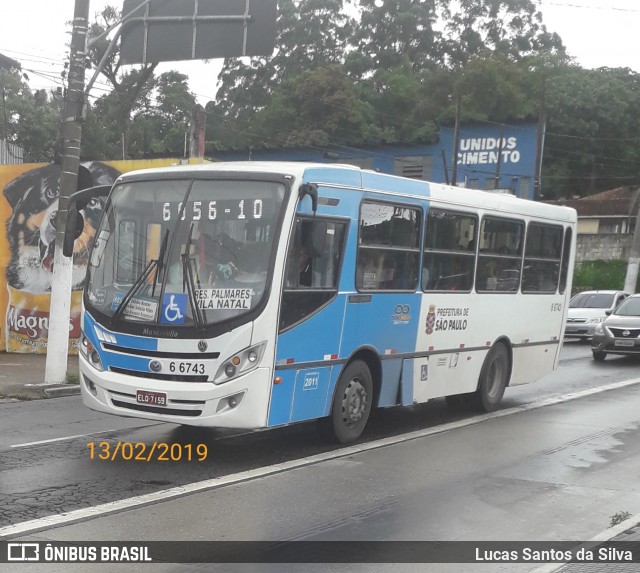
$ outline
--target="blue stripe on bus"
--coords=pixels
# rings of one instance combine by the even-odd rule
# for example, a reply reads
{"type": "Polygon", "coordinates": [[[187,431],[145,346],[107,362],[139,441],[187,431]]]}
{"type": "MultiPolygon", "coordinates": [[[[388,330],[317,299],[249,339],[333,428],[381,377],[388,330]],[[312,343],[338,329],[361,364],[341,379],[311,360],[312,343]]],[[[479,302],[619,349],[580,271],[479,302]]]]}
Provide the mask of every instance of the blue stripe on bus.
{"type": "Polygon", "coordinates": [[[115,353],[102,350],[100,339],[97,337],[95,328],[99,329],[114,336],[118,346],[126,353],[126,348],[156,351],[159,343],[156,338],[141,337],[119,333],[113,333],[100,325],[97,325],[91,316],[87,312],[84,315],[84,332],[88,339],[99,352],[103,366],[105,370],[112,366],[133,370],[148,372],[149,357],[138,357],[129,355],[125,353],[115,353]]]}
{"type": "Polygon", "coordinates": [[[275,375],[282,379],[280,383],[273,385],[268,425],[271,426],[323,416],[330,386],[331,366],[322,366],[323,363],[329,363],[340,354],[340,330],[343,319],[346,294],[337,296],[329,305],[300,324],[279,336],[276,354],[276,364],[313,362],[317,365],[299,370],[277,370],[275,375]]]}

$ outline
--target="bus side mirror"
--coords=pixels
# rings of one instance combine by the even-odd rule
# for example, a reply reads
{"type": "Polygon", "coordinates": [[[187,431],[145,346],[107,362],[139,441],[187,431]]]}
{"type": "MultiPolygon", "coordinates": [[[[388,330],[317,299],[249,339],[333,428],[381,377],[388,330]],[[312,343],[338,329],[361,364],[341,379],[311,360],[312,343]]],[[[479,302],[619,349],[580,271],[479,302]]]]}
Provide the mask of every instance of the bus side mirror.
{"type": "Polygon", "coordinates": [[[63,252],[64,256],[69,257],[73,256],[74,243],[77,238],[81,235],[84,228],[84,216],[78,211],[76,203],[71,205],[68,211],[63,246],[63,252]]]}
{"type": "Polygon", "coordinates": [[[74,241],[81,235],[84,228],[84,217],[81,211],[85,208],[92,199],[100,197],[107,197],[112,187],[111,185],[100,185],[78,191],[72,195],[69,200],[69,207],[63,244],[63,255],[70,258],[73,254],[74,241]]]}

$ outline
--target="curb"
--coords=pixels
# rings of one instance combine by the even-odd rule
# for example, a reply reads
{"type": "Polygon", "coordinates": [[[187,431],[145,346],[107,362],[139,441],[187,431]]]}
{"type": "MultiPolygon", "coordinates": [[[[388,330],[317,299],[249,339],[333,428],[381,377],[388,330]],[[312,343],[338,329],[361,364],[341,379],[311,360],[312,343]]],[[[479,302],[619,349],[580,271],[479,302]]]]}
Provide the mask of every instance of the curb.
{"type": "Polygon", "coordinates": [[[80,395],[80,385],[68,385],[66,386],[62,386],[44,389],[44,393],[48,398],[63,397],[69,396],[80,395]]]}
{"type": "MultiPolygon", "coordinates": [[[[608,528],[588,541],[583,542],[579,545],[585,547],[593,545],[597,545],[612,540],[616,537],[624,533],[634,529],[640,526],[640,514],[636,514],[615,526],[608,528]]],[[[538,567],[529,573],[551,573],[560,572],[563,568],[567,568],[576,562],[565,562],[561,563],[551,563],[538,567]]],[[[589,565],[596,565],[596,563],[592,563],[589,565]]]]}

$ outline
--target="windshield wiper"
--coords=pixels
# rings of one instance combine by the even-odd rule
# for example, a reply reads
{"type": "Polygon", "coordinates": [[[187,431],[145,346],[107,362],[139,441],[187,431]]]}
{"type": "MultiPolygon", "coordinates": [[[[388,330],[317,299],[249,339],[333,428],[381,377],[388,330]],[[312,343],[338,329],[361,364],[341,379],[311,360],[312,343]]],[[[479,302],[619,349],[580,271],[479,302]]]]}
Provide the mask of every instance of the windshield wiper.
{"type": "Polygon", "coordinates": [[[114,313],[112,321],[119,321],[127,306],[140,289],[143,286],[155,268],[157,269],[154,277],[152,291],[152,296],[155,296],[155,288],[157,283],[158,275],[164,267],[164,259],[169,232],[166,228],[165,233],[159,252],[157,259],[151,259],[147,264],[141,274],[126,293],[122,301],[114,313]]]}
{"type": "Polygon", "coordinates": [[[184,251],[182,255],[183,269],[183,288],[186,287],[190,303],[194,321],[199,328],[204,328],[204,319],[200,308],[198,307],[195,295],[195,283],[193,269],[193,264],[190,255],[190,249],[192,241],[192,237],[194,228],[194,224],[192,221],[190,228],[184,251]]]}
{"type": "Polygon", "coordinates": [[[136,294],[145,283],[151,273],[158,265],[158,259],[151,259],[144,269],[142,273],[129,289],[126,293],[123,299],[117,308],[112,318],[112,321],[116,322],[120,319],[126,308],[136,294]]]}

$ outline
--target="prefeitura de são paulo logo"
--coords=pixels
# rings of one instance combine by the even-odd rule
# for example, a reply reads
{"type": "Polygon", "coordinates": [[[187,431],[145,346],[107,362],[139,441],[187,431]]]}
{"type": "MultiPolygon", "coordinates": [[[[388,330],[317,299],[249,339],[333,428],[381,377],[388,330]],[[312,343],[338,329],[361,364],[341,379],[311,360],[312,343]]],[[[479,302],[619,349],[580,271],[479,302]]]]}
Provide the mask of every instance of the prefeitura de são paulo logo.
{"type": "Polygon", "coordinates": [[[426,317],[426,329],[425,331],[427,335],[430,335],[434,329],[436,313],[436,309],[435,305],[430,305],[428,313],[426,317]]]}

